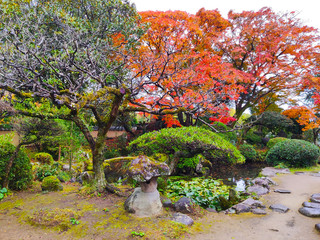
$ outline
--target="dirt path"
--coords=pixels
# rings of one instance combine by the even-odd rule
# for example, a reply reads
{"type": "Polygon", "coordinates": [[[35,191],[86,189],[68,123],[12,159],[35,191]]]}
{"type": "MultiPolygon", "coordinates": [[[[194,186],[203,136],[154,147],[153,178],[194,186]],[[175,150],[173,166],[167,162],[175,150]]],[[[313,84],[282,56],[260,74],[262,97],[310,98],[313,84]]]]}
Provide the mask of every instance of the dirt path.
{"type": "Polygon", "coordinates": [[[274,180],[280,185],[272,187],[271,193],[265,196],[262,200],[267,207],[273,204],[282,204],[290,208],[290,211],[286,213],[277,213],[267,209],[267,215],[263,216],[259,216],[249,213],[237,215],[227,215],[223,213],[213,214],[199,221],[204,225],[209,226],[204,232],[190,237],[187,239],[208,240],[232,240],[312,240],[320,239],[320,235],[314,228],[315,224],[320,223],[320,219],[310,218],[301,215],[298,211],[304,201],[308,201],[311,194],[320,192],[320,178],[312,176],[308,174],[303,175],[285,174],[274,178],[274,180]],[[292,194],[283,194],[272,192],[276,188],[291,190],[292,194]]]}

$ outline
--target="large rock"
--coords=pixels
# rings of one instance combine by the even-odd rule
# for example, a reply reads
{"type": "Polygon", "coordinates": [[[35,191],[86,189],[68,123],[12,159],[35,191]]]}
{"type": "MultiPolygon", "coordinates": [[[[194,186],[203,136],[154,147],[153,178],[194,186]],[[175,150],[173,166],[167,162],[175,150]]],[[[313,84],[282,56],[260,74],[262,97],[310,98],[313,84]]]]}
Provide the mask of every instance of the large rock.
{"type": "Polygon", "coordinates": [[[281,204],[274,204],[269,207],[272,211],[275,211],[281,213],[285,213],[289,211],[289,208],[281,204]]]}
{"type": "Polygon", "coordinates": [[[270,188],[269,185],[269,181],[266,179],[261,178],[257,178],[251,181],[255,184],[253,185],[259,185],[269,189],[270,188]]]}
{"type": "Polygon", "coordinates": [[[258,185],[255,185],[251,186],[247,188],[247,192],[251,193],[255,193],[256,194],[259,196],[264,195],[268,193],[269,193],[269,189],[265,187],[258,185]]]}
{"type": "Polygon", "coordinates": [[[194,222],[192,218],[187,215],[180,213],[174,213],[173,216],[172,221],[173,221],[184,224],[185,225],[189,226],[193,225],[194,222]]]}
{"type": "MultiPolygon", "coordinates": [[[[233,206],[232,207],[236,212],[237,214],[245,212],[249,212],[253,210],[254,209],[261,208],[265,208],[265,207],[262,203],[262,202],[255,200],[251,198],[249,198],[244,201],[240,203],[233,206]]],[[[255,213],[258,214],[260,213],[255,213]]]]}
{"type": "Polygon", "coordinates": [[[303,215],[309,217],[320,217],[320,209],[318,208],[311,208],[307,207],[303,207],[299,209],[299,212],[303,215]]]}
{"type": "Polygon", "coordinates": [[[302,204],[304,207],[313,208],[319,208],[320,210],[320,203],[309,202],[305,202],[302,204]]]}
{"type": "Polygon", "coordinates": [[[150,192],[147,193],[142,191],[140,187],[139,187],[134,190],[134,191],[132,195],[125,201],[125,208],[128,212],[133,213],[137,216],[140,217],[147,217],[156,216],[162,213],[162,204],[160,199],[160,195],[158,191],[150,192]]]}
{"type": "Polygon", "coordinates": [[[315,223],[315,228],[319,233],[320,231],[320,223],[316,224],[315,223]]]}
{"type": "Polygon", "coordinates": [[[183,213],[191,213],[193,212],[192,203],[191,199],[186,197],[183,197],[177,201],[174,205],[174,207],[175,211],[183,213]]]}
{"type": "Polygon", "coordinates": [[[320,203],[320,193],[315,193],[317,194],[313,194],[310,199],[310,201],[316,203],[320,203]]]}

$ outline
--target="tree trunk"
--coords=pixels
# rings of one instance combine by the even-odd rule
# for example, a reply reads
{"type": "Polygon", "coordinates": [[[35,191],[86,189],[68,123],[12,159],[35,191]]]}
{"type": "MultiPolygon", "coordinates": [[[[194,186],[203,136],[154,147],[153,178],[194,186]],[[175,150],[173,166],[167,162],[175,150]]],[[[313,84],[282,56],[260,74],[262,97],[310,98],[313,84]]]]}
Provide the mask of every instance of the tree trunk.
{"type": "Polygon", "coordinates": [[[6,167],[6,170],[3,182],[3,186],[1,187],[8,188],[9,182],[9,177],[10,171],[12,167],[14,160],[15,160],[20,149],[23,144],[24,143],[20,143],[16,146],[15,150],[10,158],[8,163],[6,167]]]}

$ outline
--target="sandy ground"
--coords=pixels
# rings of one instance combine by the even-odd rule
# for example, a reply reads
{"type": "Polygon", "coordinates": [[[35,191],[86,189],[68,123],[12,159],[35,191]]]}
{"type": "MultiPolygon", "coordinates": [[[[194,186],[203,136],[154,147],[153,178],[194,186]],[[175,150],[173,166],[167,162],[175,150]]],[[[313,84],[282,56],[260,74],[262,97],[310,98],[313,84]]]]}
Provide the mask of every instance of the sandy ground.
{"type": "Polygon", "coordinates": [[[250,213],[235,215],[227,215],[223,213],[214,213],[204,219],[200,220],[203,226],[208,226],[203,233],[191,236],[186,239],[209,240],[257,240],[313,240],[320,239],[320,235],[315,229],[315,224],[320,223],[320,218],[309,218],[301,215],[298,211],[304,201],[309,201],[310,195],[320,192],[320,177],[315,177],[308,174],[302,175],[284,174],[273,178],[279,185],[271,188],[271,193],[265,196],[262,200],[267,207],[273,204],[282,204],[290,208],[289,212],[285,213],[277,213],[267,209],[267,215],[263,216],[254,215],[250,213]],[[273,192],[274,189],[286,189],[293,192],[290,194],[282,194],[273,192]]]}

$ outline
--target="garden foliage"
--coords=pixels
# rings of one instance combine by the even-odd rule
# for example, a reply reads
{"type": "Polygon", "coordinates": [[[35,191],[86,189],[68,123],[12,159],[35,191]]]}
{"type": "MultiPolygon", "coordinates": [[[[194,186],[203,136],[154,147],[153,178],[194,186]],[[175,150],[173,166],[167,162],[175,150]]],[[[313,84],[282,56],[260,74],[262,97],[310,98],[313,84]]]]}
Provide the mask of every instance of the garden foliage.
{"type": "Polygon", "coordinates": [[[268,141],[267,146],[269,149],[270,149],[278,143],[281,142],[288,140],[287,138],[281,137],[275,137],[277,138],[273,138],[268,141]]]}
{"type": "Polygon", "coordinates": [[[34,156],[34,160],[42,164],[53,164],[54,161],[52,156],[49,153],[41,152],[39,153],[38,153],[34,156]]]}
{"type": "Polygon", "coordinates": [[[279,165],[277,164],[283,163],[290,167],[307,167],[316,164],[320,155],[320,151],[317,146],[309,142],[302,140],[292,139],[288,139],[290,140],[280,142],[270,149],[267,155],[266,159],[267,163],[274,165],[279,165]]]}
{"type": "Polygon", "coordinates": [[[41,186],[43,191],[57,191],[62,190],[62,186],[59,179],[55,176],[49,176],[44,178],[41,186]]]}
{"type": "Polygon", "coordinates": [[[183,180],[170,182],[172,181],[168,180],[168,185],[166,189],[166,196],[174,201],[179,200],[181,196],[185,196],[192,199],[194,203],[204,208],[212,208],[218,210],[223,210],[219,200],[219,196],[223,196],[225,199],[229,199],[229,192],[230,186],[224,185],[221,180],[214,180],[210,178],[202,179],[204,178],[194,178],[189,181],[183,180]]]}
{"type": "MultiPolygon", "coordinates": [[[[24,148],[21,148],[16,159],[14,161],[11,170],[9,174],[9,188],[13,190],[19,190],[27,188],[32,182],[33,177],[32,174],[32,169],[31,165],[30,160],[25,152],[24,148]]],[[[15,150],[15,146],[9,141],[8,137],[2,136],[0,138],[0,185],[3,185],[3,180],[8,162],[11,156],[15,150]]]]}
{"type": "Polygon", "coordinates": [[[258,155],[257,152],[253,146],[249,144],[242,144],[244,145],[240,145],[239,149],[242,155],[245,157],[246,161],[253,161],[257,160],[258,155]]]}
{"type": "Polygon", "coordinates": [[[129,147],[133,152],[150,156],[153,156],[160,153],[168,156],[170,162],[174,159],[179,159],[179,164],[188,165],[188,167],[195,167],[196,163],[203,157],[208,160],[213,164],[223,164],[242,163],[246,160],[236,148],[236,147],[222,137],[217,134],[205,129],[197,127],[184,127],[180,128],[169,128],[144,134],[129,144],[129,147]]]}

